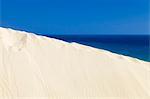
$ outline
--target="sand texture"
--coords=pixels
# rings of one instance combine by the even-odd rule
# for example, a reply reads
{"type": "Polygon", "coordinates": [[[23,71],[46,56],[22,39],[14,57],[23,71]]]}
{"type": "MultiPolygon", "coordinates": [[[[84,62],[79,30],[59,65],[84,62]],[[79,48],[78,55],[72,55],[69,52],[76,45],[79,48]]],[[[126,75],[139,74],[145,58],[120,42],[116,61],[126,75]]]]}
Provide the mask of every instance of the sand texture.
{"type": "Polygon", "coordinates": [[[31,99],[29,98],[40,99],[150,99],[150,63],[144,61],[129,57],[112,53],[108,51],[98,49],[82,45],[75,43],[69,43],[59,40],[42,36],[40,36],[30,33],[10,29],[0,28],[0,99],[17,99],[24,98],[31,99]]]}

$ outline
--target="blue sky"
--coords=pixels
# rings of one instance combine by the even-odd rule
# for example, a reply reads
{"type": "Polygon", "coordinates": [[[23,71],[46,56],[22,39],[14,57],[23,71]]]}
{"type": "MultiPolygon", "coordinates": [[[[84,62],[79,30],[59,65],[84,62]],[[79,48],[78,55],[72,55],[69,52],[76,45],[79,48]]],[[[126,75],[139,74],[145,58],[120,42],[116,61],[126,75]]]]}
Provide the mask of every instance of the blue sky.
{"type": "Polygon", "coordinates": [[[0,13],[1,18],[0,22],[1,22],[0,26],[6,27],[10,27],[16,29],[32,32],[44,34],[83,34],[87,35],[94,34],[147,34],[149,33],[148,29],[149,17],[149,8],[148,3],[149,5],[149,0],[1,0],[0,9],[1,15],[0,13]]]}

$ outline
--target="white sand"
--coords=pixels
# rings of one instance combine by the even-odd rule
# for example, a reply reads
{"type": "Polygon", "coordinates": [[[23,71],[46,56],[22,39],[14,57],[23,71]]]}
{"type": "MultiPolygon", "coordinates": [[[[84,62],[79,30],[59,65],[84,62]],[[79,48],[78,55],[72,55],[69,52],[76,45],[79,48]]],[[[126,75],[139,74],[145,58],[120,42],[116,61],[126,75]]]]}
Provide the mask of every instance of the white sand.
{"type": "Polygon", "coordinates": [[[104,50],[101,50],[86,46],[75,43],[69,43],[62,41],[33,34],[14,30],[10,29],[0,28],[0,96],[2,99],[7,98],[14,98],[21,97],[19,98],[52,99],[100,99],[150,99],[150,63],[146,62],[133,58],[125,56],[115,54],[104,50]]]}

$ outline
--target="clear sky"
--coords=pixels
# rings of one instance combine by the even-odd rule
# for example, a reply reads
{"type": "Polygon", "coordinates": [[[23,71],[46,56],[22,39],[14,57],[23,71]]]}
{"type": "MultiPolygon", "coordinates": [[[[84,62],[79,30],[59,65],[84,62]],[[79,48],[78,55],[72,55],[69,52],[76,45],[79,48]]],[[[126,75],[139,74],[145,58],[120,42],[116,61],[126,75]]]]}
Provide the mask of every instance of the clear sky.
{"type": "Polygon", "coordinates": [[[24,30],[31,32],[39,33],[44,34],[99,34],[147,34],[150,32],[148,31],[149,25],[149,0],[0,0],[0,18],[1,18],[0,22],[1,22],[0,26],[6,27],[10,27],[15,29],[24,30]]]}

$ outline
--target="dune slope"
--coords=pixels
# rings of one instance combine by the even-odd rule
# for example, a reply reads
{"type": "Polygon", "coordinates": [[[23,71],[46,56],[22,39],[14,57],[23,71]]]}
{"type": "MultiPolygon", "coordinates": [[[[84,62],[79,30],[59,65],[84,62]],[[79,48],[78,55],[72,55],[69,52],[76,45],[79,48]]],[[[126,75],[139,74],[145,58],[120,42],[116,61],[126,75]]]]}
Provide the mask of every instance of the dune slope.
{"type": "Polygon", "coordinates": [[[36,97],[41,98],[41,97],[50,99],[55,98],[73,99],[76,98],[85,99],[90,98],[94,99],[95,98],[100,99],[104,98],[123,99],[123,98],[130,99],[150,99],[150,63],[144,61],[129,57],[112,53],[108,51],[98,49],[82,45],[75,43],[69,43],[59,40],[42,36],[38,36],[34,34],[10,29],[0,28],[0,97],[13,97],[11,98],[20,97],[29,97],[31,98],[36,97]]]}

